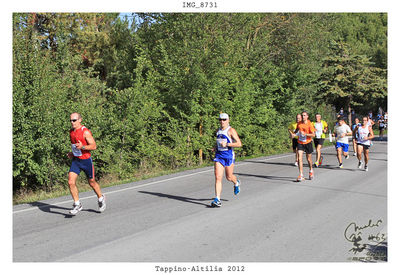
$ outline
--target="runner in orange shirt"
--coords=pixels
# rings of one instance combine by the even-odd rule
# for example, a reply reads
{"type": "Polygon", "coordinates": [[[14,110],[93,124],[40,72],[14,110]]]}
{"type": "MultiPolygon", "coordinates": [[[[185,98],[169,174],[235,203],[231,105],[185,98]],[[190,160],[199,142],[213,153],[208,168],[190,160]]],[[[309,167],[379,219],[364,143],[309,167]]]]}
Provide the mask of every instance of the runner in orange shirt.
{"type": "MultiPolygon", "coordinates": [[[[302,121],[297,124],[297,128],[298,144],[298,149],[299,175],[297,179],[298,182],[304,180],[303,171],[303,153],[305,152],[308,163],[310,168],[309,175],[309,179],[312,180],[314,176],[313,168],[312,163],[312,155],[313,151],[312,140],[315,136],[316,129],[315,128],[311,121],[308,120],[309,116],[307,112],[303,111],[302,114],[302,121]]],[[[292,139],[293,137],[296,135],[292,135],[292,139]]]]}

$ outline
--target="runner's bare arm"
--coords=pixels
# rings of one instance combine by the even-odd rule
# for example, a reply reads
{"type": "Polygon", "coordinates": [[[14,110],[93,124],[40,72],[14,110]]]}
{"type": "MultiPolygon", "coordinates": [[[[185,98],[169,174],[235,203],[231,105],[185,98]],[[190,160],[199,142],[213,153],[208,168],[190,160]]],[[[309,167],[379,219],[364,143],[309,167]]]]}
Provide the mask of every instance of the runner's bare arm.
{"type": "Polygon", "coordinates": [[[230,128],[229,133],[232,138],[232,140],[233,142],[227,144],[227,146],[232,147],[241,147],[242,145],[242,143],[235,129],[234,128],[230,128]]]}
{"type": "Polygon", "coordinates": [[[374,138],[374,134],[372,128],[373,127],[369,127],[369,135],[367,139],[372,140],[374,138]]]}
{"type": "Polygon", "coordinates": [[[78,143],[77,146],[78,149],[89,150],[96,150],[97,146],[95,141],[92,135],[89,131],[85,131],[83,135],[83,136],[88,144],[84,146],[81,142],[78,143]],[[82,148],[84,147],[84,149],[82,148]]]}

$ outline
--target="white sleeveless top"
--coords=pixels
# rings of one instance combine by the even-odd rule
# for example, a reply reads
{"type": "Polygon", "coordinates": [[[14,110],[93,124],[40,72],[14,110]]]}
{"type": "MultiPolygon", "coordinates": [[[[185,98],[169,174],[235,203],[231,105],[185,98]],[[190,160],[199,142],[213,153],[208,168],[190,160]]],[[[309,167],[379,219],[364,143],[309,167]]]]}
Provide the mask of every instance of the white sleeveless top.
{"type": "Polygon", "coordinates": [[[223,130],[220,127],[219,129],[217,133],[216,132],[217,138],[217,150],[220,151],[227,151],[230,149],[227,147],[222,147],[221,144],[224,140],[225,141],[228,143],[232,142],[231,141],[229,138],[229,136],[228,132],[231,127],[229,125],[227,128],[223,130]]]}
{"type": "Polygon", "coordinates": [[[364,128],[361,126],[359,126],[357,132],[357,143],[360,144],[367,145],[371,145],[371,140],[364,140],[364,138],[367,138],[369,134],[369,126],[368,126],[364,128]]]}
{"type": "Polygon", "coordinates": [[[216,157],[231,158],[235,159],[235,155],[233,150],[232,147],[222,147],[221,144],[224,141],[228,143],[231,143],[232,141],[228,133],[228,132],[231,127],[229,125],[227,128],[223,130],[220,127],[216,135],[216,140],[217,146],[216,157]]]}

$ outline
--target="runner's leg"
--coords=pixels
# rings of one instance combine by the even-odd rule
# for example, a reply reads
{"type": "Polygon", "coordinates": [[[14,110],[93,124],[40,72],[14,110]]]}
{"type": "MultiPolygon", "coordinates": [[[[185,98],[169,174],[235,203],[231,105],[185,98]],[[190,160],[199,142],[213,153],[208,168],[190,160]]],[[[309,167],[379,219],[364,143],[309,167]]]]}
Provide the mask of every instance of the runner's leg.
{"type": "Polygon", "coordinates": [[[337,149],[337,158],[339,163],[342,163],[342,148],[340,147],[338,148],[337,149]]]}
{"type": "Polygon", "coordinates": [[[215,193],[216,197],[221,198],[222,186],[222,181],[224,169],[224,167],[221,163],[217,162],[214,163],[215,181],[215,193]]]}
{"type": "Polygon", "coordinates": [[[313,170],[312,167],[313,167],[312,164],[312,154],[311,153],[309,154],[306,153],[306,158],[309,165],[310,170],[312,171],[313,170]]]}
{"type": "Polygon", "coordinates": [[[88,179],[88,182],[89,184],[92,188],[96,194],[99,199],[102,195],[101,189],[99,185],[95,180],[93,177],[92,179],[88,179]]]}
{"type": "Polygon", "coordinates": [[[237,177],[233,174],[234,168],[234,163],[233,163],[229,166],[225,167],[225,172],[226,178],[227,180],[232,182],[234,184],[238,183],[237,182],[237,177]]]}
{"type": "Polygon", "coordinates": [[[364,156],[365,166],[369,165],[368,164],[369,158],[369,149],[365,149],[363,150],[364,152],[364,156]]]}
{"type": "Polygon", "coordinates": [[[321,156],[321,151],[322,145],[318,144],[316,147],[316,156],[317,154],[316,162],[319,163],[321,156]]]}
{"type": "Polygon", "coordinates": [[[299,174],[302,175],[303,175],[303,155],[304,151],[302,150],[298,150],[298,160],[299,174]]]}
{"type": "Polygon", "coordinates": [[[76,185],[76,181],[78,177],[78,175],[77,174],[73,172],[69,172],[68,177],[68,183],[70,192],[72,197],[75,203],[76,202],[79,200],[79,194],[78,189],[76,185]]]}
{"type": "Polygon", "coordinates": [[[363,146],[361,145],[357,145],[357,157],[360,163],[362,160],[363,146]]]}

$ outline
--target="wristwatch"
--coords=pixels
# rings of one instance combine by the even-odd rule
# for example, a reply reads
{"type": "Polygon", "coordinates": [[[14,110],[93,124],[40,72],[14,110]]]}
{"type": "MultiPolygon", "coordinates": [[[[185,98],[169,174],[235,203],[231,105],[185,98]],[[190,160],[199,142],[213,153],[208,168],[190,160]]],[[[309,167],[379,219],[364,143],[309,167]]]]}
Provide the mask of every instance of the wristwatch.
{"type": "Polygon", "coordinates": [[[82,146],[82,150],[85,150],[85,146],[82,146]]]}

